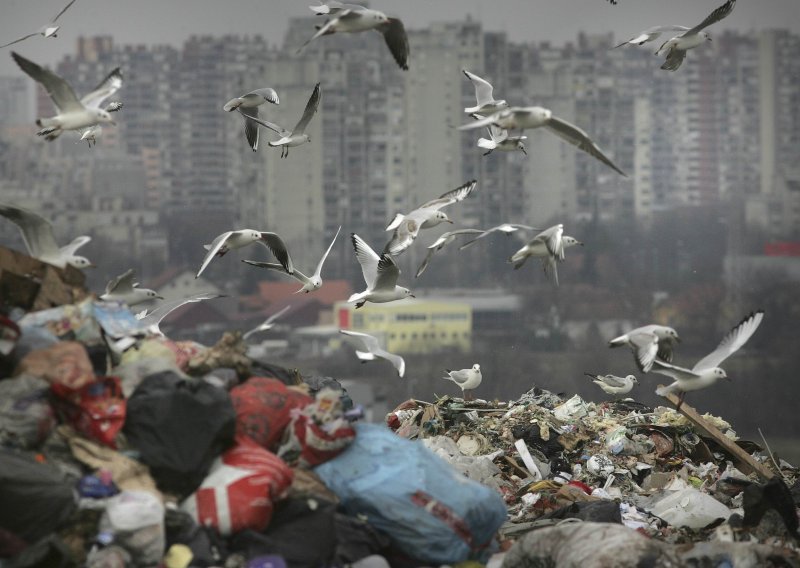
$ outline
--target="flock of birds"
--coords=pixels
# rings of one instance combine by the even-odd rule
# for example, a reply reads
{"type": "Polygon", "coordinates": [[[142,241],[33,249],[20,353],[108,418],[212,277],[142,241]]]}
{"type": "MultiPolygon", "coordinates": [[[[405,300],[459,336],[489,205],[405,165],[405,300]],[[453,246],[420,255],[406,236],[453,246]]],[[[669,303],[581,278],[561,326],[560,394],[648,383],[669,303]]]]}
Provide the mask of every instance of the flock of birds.
{"type": "MultiPolygon", "coordinates": [[[[385,229],[392,235],[380,254],[355,232],[349,235],[366,287],[348,299],[357,309],[368,303],[386,303],[414,297],[409,288],[397,285],[401,272],[395,259],[413,245],[421,230],[452,222],[443,209],[467,199],[478,185],[474,179],[404,214],[398,213],[385,229]]],[[[465,68],[464,75],[474,85],[476,104],[463,110],[473,121],[458,128],[464,131],[486,128],[490,138],[480,138],[476,145],[486,153],[521,151],[527,155],[523,131],[542,127],[590,155],[622,176],[626,175],[580,127],[554,115],[549,109],[537,106],[512,106],[505,100],[495,98],[493,84],[465,68]]],[[[689,370],[672,364],[672,350],[679,337],[673,328],[655,325],[638,328],[610,341],[610,347],[626,345],[632,349],[637,366],[643,372],[654,371],[674,378],[674,383],[658,390],[658,394],[681,393],[706,387],[727,375],[718,365],[747,341],[761,323],[764,312],[750,314],[724,338],[718,347],[689,370]]],[[[103,104],[123,86],[122,70],[114,68],[94,90],[80,98],[65,79],[14,52],[10,54],[21,69],[45,89],[57,109],[55,116],[37,119],[38,134],[50,142],[66,131],[77,131],[90,147],[101,133],[101,124],[115,124],[111,114],[123,108],[120,100],[103,104]]],[[[419,278],[428,267],[434,254],[461,237],[473,237],[460,245],[461,250],[494,233],[537,232],[528,242],[508,259],[517,270],[530,258],[539,258],[546,274],[558,285],[557,264],[565,260],[565,249],[584,243],[564,233],[563,223],[543,229],[521,224],[505,223],[485,230],[469,228],[444,232],[428,248],[428,253],[415,274],[419,278]]],[[[400,68],[408,71],[410,48],[403,21],[359,5],[324,0],[310,10],[327,19],[298,50],[298,54],[309,43],[327,35],[375,30],[383,35],[386,45],[400,68]]],[[[311,293],[323,287],[322,268],[341,230],[340,226],[310,277],[296,269],[286,244],[277,233],[250,229],[231,230],[217,236],[211,243],[195,277],[199,277],[214,259],[257,242],[269,249],[278,262],[243,260],[246,264],[290,276],[302,285],[296,292],[311,293]]],[[[319,108],[322,95],[320,82],[316,84],[296,125],[290,130],[261,117],[258,109],[267,103],[280,105],[280,97],[274,88],[259,88],[225,102],[223,111],[237,111],[244,120],[245,137],[251,150],[258,151],[260,127],[266,128],[279,136],[267,145],[281,148],[281,158],[288,157],[289,149],[311,142],[306,130],[319,108]]],[[[0,215],[17,224],[31,256],[64,269],[67,264],[80,269],[93,266],[89,260],[75,253],[91,239],[81,235],[64,247],[57,246],[50,223],[34,212],[6,203],[0,203],[0,215]]],[[[662,69],[676,71],[689,51],[712,39],[705,29],[732,13],[736,0],[728,0],[695,27],[655,26],[616,46],[642,45],[669,33],[656,55],[666,55],[662,69]]],[[[131,269],[110,281],[100,299],[123,302],[131,306],[161,298],[156,291],[140,288],[131,269]]],[[[355,346],[358,359],[364,362],[382,358],[393,364],[401,378],[405,372],[405,362],[401,356],[385,351],[376,337],[350,330],[340,330],[344,339],[355,346]]],[[[183,304],[219,297],[204,293],[165,303],[150,312],[136,314],[144,331],[160,333],[158,325],[169,312],[183,304]]],[[[633,376],[587,375],[608,394],[626,394],[639,381],[633,376]]],[[[449,371],[445,378],[460,386],[464,395],[481,385],[481,365],[475,364],[471,369],[449,371]]],[[[77,0],[71,0],[45,27],[2,46],[6,47],[37,35],[56,38],[57,21],[77,0]]],[[[287,308],[246,333],[245,338],[271,328],[287,308]]]]}

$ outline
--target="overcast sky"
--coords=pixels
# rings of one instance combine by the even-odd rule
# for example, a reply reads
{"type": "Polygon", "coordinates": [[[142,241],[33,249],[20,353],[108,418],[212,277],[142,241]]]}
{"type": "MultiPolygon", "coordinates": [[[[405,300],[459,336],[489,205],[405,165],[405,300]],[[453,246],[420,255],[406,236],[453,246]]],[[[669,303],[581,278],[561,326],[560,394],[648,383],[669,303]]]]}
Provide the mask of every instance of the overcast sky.
{"type": "MultiPolygon", "coordinates": [[[[171,43],[179,46],[191,34],[260,33],[276,44],[281,43],[288,17],[311,14],[307,6],[317,0],[78,0],[58,21],[63,26],[58,38],[47,40],[37,36],[0,52],[0,75],[21,74],[7,53],[13,48],[34,61],[52,64],[65,53],[73,53],[77,35],[108,34],[119,43],[171,43]]],[[[612,6],[605,0],[373,0],[372,6],[404,20],[408,28],[424,27],[431,22],[459,20],[468,14],[483,22],[485,30],[507,32],[513,40],[562,42],[574,38],[579,31],[596,32],[614,31],[617,37],[627,37],[645,28],[659,24],[695,25],[720,4],[723,0],[619,0],[618,6],[612,6]]],[[[800,0],[739,0],[733,13],[710,31],[733,28],[743,30],[781,27],[800,32],[800,0]]],[[[65,5],[67,0],[0,0],[0,45],[37,29],[48,21],[65,5]]]]}

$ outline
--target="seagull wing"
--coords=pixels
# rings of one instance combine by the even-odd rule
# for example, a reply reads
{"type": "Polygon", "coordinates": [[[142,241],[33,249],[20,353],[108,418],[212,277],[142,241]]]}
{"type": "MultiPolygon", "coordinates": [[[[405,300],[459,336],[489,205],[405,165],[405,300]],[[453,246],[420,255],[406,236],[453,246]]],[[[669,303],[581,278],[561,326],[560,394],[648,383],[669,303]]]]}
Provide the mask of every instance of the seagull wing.
{"type": "Polygon", "coordinates": [[[494,142],[499,143],[507,139],[509,135],[507,130],[496,126],[491,123],[488,127],[490,137],[494,142]]]}
{"type": "Polygon", "coordinates": [[[383,289],[394,290],[401,271],[390,254],[384,254],[380,257],[377,269],[377,277],[373,288],[374,290],[383,289]]]}
{"type": "Polygon", "coordinates": [[[361,351],[367,351],[371,353],[374,353],[381,348],[378,341],[374,336],[364,333],[350,330],[341,329],[340,333],[346,336],[346,341],[361,351]]]}
{"type": "Polygon", "coordinates": [[[197,279],[207,267],[222,247],[227,241],[233,233],[233,231],[228,231],[218,236],[211,244],[201,266],[196,275],[197,279]]]}
{"type": "Polygon", "coordinates": [[[728,0],[724,4],[716,9],[699,24],[686,32],[685,35],[695,34],[728,16],[732,11],[737,0],[728,0]]]}
{"type": "Polygon", "coordinates": [[[438,198],[427,202],[417,209],[433,209],[438,210],[447,205],[462,201],[474,190],[477,184],[477,180],[472,180],[460,186],[443,194],[438,198]]]}
{"type": "Polygon", "coordinates": [[[30,255],[36,258],[58,254],[59,248],[55,240],[51,223],[39,215],[28,210],[10,205],[0,204],[0,214],[16,224],[22,232],[23,239],[30,255]]]}
{"type": "Polygon", "coordinates": [[[248,95],[257,95],[261,97],[268,102],[276,105],[280,104],[279,97],[277,93],[274,89],[270,88],[261,88],[250,92],[248,95]]]}
{"type": "Polygon", "coordinates": [[[677,49],[672,47],[667,54],[665,61],[660,68],[663,70],[675,71],[681,66],[686,56],[686,51],[677,49]]]}
{"type": "Polygon", "coordinates": [[[408,61],[410,50],[407,35],[403,24],[401,20],[397,18],[390,18],[388,23],[380,27],[379,31],[383,34],[385,42],[396,62],[401,69],[405,70],[409,70],[408,61]]]}
{"type": "Polygon", "coordinates": [[[757,329],[761,323],[764,313],[761,309],[750,314],[746,317],[737,325],[728,332],[714,351],[703,358],[693,367],[693,371],[699,372],[719,366],[722,362],[739,349],[745,344],[757,329]]]}
{"type": "Polygon", "coordinates": [[[37,32],[30,33],[20,38],[10,42],[1,46],[0,45],[0,49],[7,47],[25,40],[29,38],[40,34],[41,33],[37,31],[37,32]]]}
{"type": "Polygon", "coordinates": [[[207,292],[194,294],[187,297],[162,303],[141,319],[139,320],[141,329],[145,329],[153,325],[157,326],[167,315],[176,309],[188,303],[192,303],[210,299],[213,299],[226,296],[220,294],[207,292]]]}
{"type": "Polygon", "coordinates": [[[315,270],[314,275],[317,277],[321,277],[321,273],[323,265],[327,258],[341,230],[341,225],[337,230],[337,231],[328,248],[320,260],[315,270]]]}
{"type": "Polygon", "coordinates": [[[317,83],[308,101],[301,118],[293,130],[291,134],[303,134],[309,122],[317,111],[321,97],[320,83],[317,83]]]}
{"type": "Polygon", "coordinates": [[[390,353],[381,348],[376,348],[373,352],[375,356],[382,358],[390,362],[397,370],[399,377],[402,378],[404,377],[405,367],[405,362],[402,356],[390,353]]]}
{"type": "Polygon", "coordinates": [[[627,380],[623,378],[612,375],[600,375],[595,378],[601,382],[606,385],[610,387],[617,388],[624,388],[630,385],[627,380]]]}
{"type": "Polygon", "coordinates": [[[78,111],[83,110],[83,106],[77,98],[75,93],[70,85],[60,77],[48,70],[12,51],[12,57],[21,69],[32,78],[43,86],[57,108],[59,112],[78,111]]]}
{"type": "Polygon", "coordinates": [[[564,255],[562,243],[563,228],[563,224],[559,224],[548,228],[536,235],[532,241],[538,240],[544,242],[550,254],[556,257],[560,260],[564,260],[564,255]]]}
{"type": "MultiPolygon", "coordinates": [[[[274,123],[267,121],[261,119],[255,116],[251,116],[243,113],[247,120],[252,121],[273,131],[282,136],[287,136],[291,135],[291,132],[280,126],[274,123]]],[[[239,112],[243,112],[241,108],[238,108],[239,112]]]]}
{"type": "Polygon", "coordinates": [[[449,371],[449,376],[456,384],[460,385],[466,382],[469,378],[469,370],[458,370],[454,371],[449,371]]]}
{"type": "Polygon", "coordinates": [[[337,12],[336,17],[332,18],[319,28],[316,33],[303,44],[297,51],[298,54],[311,42],[319,37],[326,35],[337,22],[342,19],[357,18],[362,16],[356,11],[351,9],[347,9],[337,12]]]}
{"type": "Polygon", "coordinates": [[[548,256],[541,259],[543,269],[545,273],[557,287],[559,283],[557,268],[558,263],[556,258],[552,256],[548,256]]]}
{"type": "Polygon", "coordinates": [[[628,334],[630,344],[633,351],[636,364],[641,371],[646,373],[650,371],[656,359],[658,348],[658,339],[654,334],[641,332],[632,332],[628,334]]]}
{"type": "Polygon", "coordinates": [[[87,236],[78,236],[72,241],[68,244],[60,248],[59,252],[67,256],[73,256],[77,251],[80,248],[86,244],[91,241],[91,237],[87,236]]]}
{"type": "Polygon", "coordinates": [[[547,121],[546,127],[552,132],[564,140],[591,155],[611,168],[621,175],[627,177],[627,174],[617,167],[602,151],[591,139],[585,131],[570,123],[554,116],[547,121]]]}
{"type": "Polygon", "coordinates": [[[526,230],[538,230],[536,228],[518,224],[503,224],[484,231],[477,231],[482,234],[466,242],[459,247],[459,251],[471,246],[481,239],[494,232],[501,231],[508,233],[521,229],[526,230]],[[510,227],[512,230],[502,230],[504,227],[510,227]]]}
{"type": "Polygon", "coordinates": [[[248,143],[252,150],[256,151],[258,147],[259,137],[259,132],[258,123],[250,119],[253,117],[258,117],[258,107],[249,107],[241,108],[238,109],[243,116],[245,124],[245,135],[248,143]]]}
{"type": "Polygon", "coordinates": [[[50,21],[53,23],[55,23],[61,15],[62,15],[73,5],[76,0],[70,0],[66,6],[50,21]]]}
{"type": "Polygon", "coordinates": [[[434,254],[438,249],[429,247],[428,253],[416,271],[415,278],[417,278],[425,271],[431,260],[434,254]]]}
{"type": "Polygon", "coordinates": [[[105,294],[110,294],[115,292],[124,293],[129,293],[133,291],[134,269],[129,269],[129,270],[109,281],[105,289],[105,294]]]}
{"type": "Polygon", "coordinates": [[[118,66],[108,74],[93,91],[85,95],[81,100],[81,104],[88,108],[100,108],[101,103],[106,99],[118,91],[122,87],[123,77],[120,69],[118,66]]]}
{"type": "Polygon", "coordinates": [[[352,232],[351,238],[355,251],[357,259],[361,267],[363,276],[368,288],[373,290],[378,274],[378,267],[380,258],[370,246],[360,237],[356,234],[352,232]]]}
{"type": "Polygon", "coordinates": [[[261,242],[267,246],[279,262],[285,269],[287,273],[291,275],[295,270],[287,248],[280,236],[272,232],[261,232],[261,242]]]}
{"type": "Polygon", "coordinates": [[[294,268],[294,273],[289,273],[284,266],[278,263],[267,262],[244,259],[241,262],[257,267],[275,271],[292,277],[305,285],[306,284],[310,283],[310,279],[296,268],[294,268]]]}
{"type": "Polygon", "coordinates": [[[487,103],[493,101],[493,87],[489,82],[474,74],[464,69],[462,70],[464,74],[472,83],[475,89],[475,91],[477,106],[480,107],[487,103]]]}
{"type": "Polygon", "coordinates": [[[284,307],[284,308],[268,317],[268,319],[261,325],[267,325],[271,324],[279,318],[288,311],[292,306],[288,305],[284,307]]]}
{"type": "Polygon", "coordinates": [[[652,371],[672,378],[677,381],[691,381],[700,377],[699,375],[694,371],[655,359],[653,364],[652,371]]]}
{"type": "Polygon", "coordinates": [[[391,239],[385,246],[383,252],[392,255],[398,255],[410,247],[413,242],[417,237],[422,224],[426,218],[426,214],[430,212],[419,208],[406,216],[396,228],[391,239]]]}

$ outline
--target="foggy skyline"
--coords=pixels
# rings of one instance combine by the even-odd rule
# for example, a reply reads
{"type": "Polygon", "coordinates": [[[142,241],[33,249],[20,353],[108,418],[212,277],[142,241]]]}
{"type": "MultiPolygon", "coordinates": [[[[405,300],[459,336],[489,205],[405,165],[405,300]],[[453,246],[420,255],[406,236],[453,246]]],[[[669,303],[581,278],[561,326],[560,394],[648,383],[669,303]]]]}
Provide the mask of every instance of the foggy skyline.
{"type": "MultiPolygon", "coordinates": [[[[181,45],[190,35],[262,34],[272,46],[282,44],[290,17],[311,16],[308,6],[317,0],[232,0],[222,3],[217,0],[192,0],[191,4],[184,2],[149,0],[126,1],[120,0],[79,0],[58,20],[62,27],[56,39],[32,38],[6,49],[0,60],[0,75],[17,75],[22,74],[10,58],[10,50],[16,50],[37,62],[52,65],[65,54],[73,53],[77,36],[109,35],[120,44],[162,44],[181,45]]],[[[409,29],[424,28],[433,22],[462,20],[469,15],[489,31],[505,31],[514,42],[551,41],[561,43],[572,40],[582,31],[589,33],[614,33],[615,38],[626,38],[650,26],[661,24],[695,25],[720,4],[719,0],[621,0],[618,6],[612,6],[603,0],[500,0],[489,5],[479,0],[380,0],[371,2],[372,6],[402,19],[409,29]]],[[[797,0],[771,0],[767,3],[739,2],[733,15],[711,31],[716,35],[730,29],[739,31],[779,28],[800,31],[800,12],[797,8],[797,0]]],[[[63,8],[66,0],[4,0],[3,16],[0,20],[0,44],[36,30],[63,8]]],[[[413,69],[414,49],[411,45],[411,64],[413,69]]]]}

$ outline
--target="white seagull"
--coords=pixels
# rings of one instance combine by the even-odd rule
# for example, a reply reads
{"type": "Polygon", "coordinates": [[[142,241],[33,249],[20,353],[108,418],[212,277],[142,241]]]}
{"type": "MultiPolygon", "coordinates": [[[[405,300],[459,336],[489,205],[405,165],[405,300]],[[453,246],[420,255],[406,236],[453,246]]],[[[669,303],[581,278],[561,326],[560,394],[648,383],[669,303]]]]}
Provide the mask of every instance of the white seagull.
{"type": "Polygon", "coordinates": [[[522,224],[508,223],[504,223],[483,231],[480,231],[480,235],[466,242],[460,246],[460,251],[475,244],[479,240],[495,232],[501,232],[507,236],[519,230],[532,231],[537,230],[542,231],[540,229],[522,224]]]}
{"type": "Polygon", "coordinates": [[[107,285],[104,294],[98,297],[102,300],[122,302],[130,306],[157,299],[165,299],[152,289],[140,288],[138,282],[134,282],[134,269],[129,270],[113,279],[107,285]]]}
{"type": "Polygon", "coordinates": [[[475,389],[481,384],[482,378],[481,369],[479,364],[474,364],[472,368],[453,371],[446,368],[447,376],[441,378],[452,381],[462,389],[462,397],[466,398],[466,391],[475,389]]]}
{"type": "Polygon", "coordinates": [[[655,55],[666,55],[666,60],[660,69],[674,71],[681,66],[688,50],[698,47],[707,41],[711,41],[711,36],[704,29],[728,16],[733,10],[736,0],[729,0],[716,9],[699,24],[664,42],[655,55]]]}
{"type": "Polygon", "coordinates": [[[415,274],[415,278],[418,278],[425,270],[431,261],[433,254],[452,242],[456,236],[472,234],[472,235],[484,233],[479,229],[459,229],[461,230],[449,231],[444,233],[437,238],[438,239],[428,246],[428,253],[415,274]]]}
{"type": "Polygon", "coordinates": [[[151,311],[145,310],[135,315],[136,319],[139,320],[139,326],[134,334],[142,334],[163,335],[159,326],[165,317],[175,310],[188,303],[193,303],[227,296],[219,294],[208,292],[192,294],[184,298],[164,302],[151,311]]]}
{"type": "Polygon", "coordinates": [[[513,263],[515,270],[521,268],[529,257],[541,258],[542,263],[545,274],[549,276],[555,285],[559,285],[557,269],[557,263],[564,260],[565,256],[564,249],[578,245],[583,246],[582,242],[570,236],[563,235],[563,224],[558,224],[543,231],[538,234],[510,257],[508,262],[513,263]]]}
{"type": "Polygon", "coordinates": [[[246,130],[248,123],[254,122],[272,130],[281,136],[280,140],[267,142],[270,147],[281,147],[281,158],[287,157],[289,152],[289,148],[301,145],[311,141],[310,135],[305,134],[305,129],[314,115],[317,111],[321,97],[320,83],[317,83],[307,103],[302,116],[292,131],[287,130],[277,124],[260,119],[256,115],[243,114],[246,118],[246,130]]]}
{"type": "Polygon", "coordinates": [[[637,378],[633,375],[628,375],[625,377],[620,377],[613,375],[598,375],[587,373],[583,374],[591,378],[593,383],[597,384],[602,390],[608,394],[628,394],[632,389],[634,384],[638,384],[637,378]]]}
{"type": "Polygon", "coordinates": [[[403,378],[405,370],[405,362],[402,357],[388,352],[381,348],[378,339],[371,335],[364,333],[348,330],[340,330],[340,333],[344,335],[344,339],[356,349],[356,354],[359,360],[363,363],[380,358],[387,360],[395,367],[398,373],[399,377],[403,378]]]}
{"type": "Polygon", "coordinates": [[[252,329],[243,334],[242,339],[247,340],[251,336],[256,333],[268,330],[275,326],[275,321],[290,309],[291,306],[286,305],[284,308],[268,317],[264,322],[252,329]]]}
{"type": "Polygon", "coordinates": [[[678,409],[683,401],[686,392],[705,388],[712,385],[720,378],[728,379],[726,372],[718,366],[744,345],[758,328],[763,318],[764,310],[758,310],[745,318],[725,336],[715,350],[696,363],[691,370],[658,360],[654,361],[652,371],[674,378],[675,382],[665,387],[657,388],[656,394],[663,396],[675,391],[680,391],[678,409]]]}
{"type": "Polygon", "coordinates": [[[361,266],[363,276],[367,286],[365,291],[351,295],[347,301],[356,303],[356,309],[362,307],[367,301],[377,303],[385,303],[409,297],[414,297],[410,290],[396,285],[401,271],[390,254],[385,253],[380,256],[360,237],[352,232],[351,237],[358,262],[361,266]]]}
{"type": "Polygon", "coordinates": [[[115,124],[109,112],[100,106],[103,101],[118,91],[122,84],[122,74],[118,66],[92,91],[79,100],[70,85],[59,76],[12,51],[12,57],[23,71],[43,86],[57,108],[58,115],[48,118],[37,118],[36,124],[44,129],[37,134],[45,136],[48,141],[56,138],[65,130],[78,130],[100,123],[115,124]]]}
{"type": "Polygon", "coordinates": [[[101,125],[95,125],[85,129],[81,132],[80,137],[75,143],[79,143],[86,140],[90,148],[97,143],[97,138],[101,136],[103,131],[101,125]]]}
{"type": "Polygon", "coordinates": [[[317,32],[298,49],[298,54],[312,41],[319,37],[336,33],[348,33],[375,30],[381,33],[384,37],[385,42],[396,62],[404,70],[408,70],[409,45],[405,29],[401,20],[397,18],[390,18],[382,12],[354,4],[342,5],[336,8],[332,2],[326,6],[310,8],[319,14],[324,14],[324,8],[328,7],[328,13],[335,16],[319,28],[317,32]]]}
{"type": "MultiPolygon", "coordinates": [[[[248,260],[242,260],[247,264],[276,271],[293,277],[304,285],[294,293],[306,292],[307,293],[317,290],[322,287],[323,283],[321,276],[322,267],[330,252],[341,229],[340,226],[329,246],[317,265],[315,271],[310,278],[295,268],[292,273],[288,272],[286,268],[283,264],[248,260]]],[[[285,257],[290,259],[288,251],[284,251],[285,257]]]]}
{"type": "Polygon", "coordinates": [[[518,129],[520,130],[546,127],[549,131],[594,157],[613,169],[621,175],[628,176],[614,164],[591,139],[585,131],[570,123],[553,115],[549,109],[537,106],[530,107],[513,107],[500,111],[485,118],[460,126],[458,130],[468,130],[485,127],[492,125],[508,130],[518,129]]]}
{"type": "Polygon", "coordinates": [[[38,30],[1,46],[0,49],[4,48],[34,36],[41,35],[45,38],[56,37],[60,26],[56,25],[56,22],[60,16],[64,14],[72,5],[77,0],[70,0],[66,6],[47,24],[43,26],[38,30]]]}
{"type": "Polygon", "coordinates": [[[482,155],[486,156],[490,154],[495,150],[505,152],[520,151],[527,156],[527,150],[524,141],[528,137],[523,135],[517,136],[510,136],[507,130],[499,128],[491,123],[488,127],[489,135],[489,139],[483,138],[479,138],[477,145],[482,148],[488,150],[482,155]]]}
{"type": "Polygon", "coordinates": [[[641,371],[646,373],[650,371],[656,358],[669,362],[672,361],[674,346],[681,341],[675,329],[665,326],[652,324],[637,328],[609,341],[609,347],[613,348],[628,345],[634,354],[635,363],[641,371]]]}
{"type": "Polygon", "coordinates": [[[465,108],[464,112],[468,114],[475,114],[483,116],[487,116],[508,108],[508,103],[504,100],[495,100],[493,96],[493,86],[487,81],[463,68],[463,73],[472,83],[475,89],[476,99],[476,106],[465,108]]]}
{"type": "Polygon", "coordinates": [[[229,231],[217,236],[210,245],[203,246],[208,251],[196,275],[197,279],[216,256],[223,256],[228,252],[258,242],[268,247],[289,274],[293,274],[294,270],[292,263],[282,239],[275,233],[258,231],[250,229],[242,229],[244,230],[229,231]]]}
{"type": "Polygon", "coordinates": [[[477,180],[473,180],[443,194],[439,197],[425,203],[407,215],[397,214],[390,224],[386,227],[386,231],[394,230],[393,236],[384,248],[384,252],[396,256],[410,247],[421,229],[431,228],[443,222],[452,223],[447,214],[441,211],[443,207],[464,200],[476,188],[477,180]]]}
{"type": "Polygon", "coordinates": [[[254,152],[258,150],[259,133],[258,124],[251,120],[252,117],[258,117],[258,107],[267,102],[277,105],[280,104],[279,98],[277,92],[271,88],[261,88],[230,100],[223,106],[223,110],[230,112],[237,110],[243,116],[245,124],[245,135],[249,145],[254,152]]]}
{"type": "Polygon", "coordinates": [[[86,258],[75,254],[77,250],[92,239],[88,236],[78,236],[70,244],[60,247],[56,243],[51,223],[36,213],[13,205],[0,203],[0,215],[7,218],[18,226],[30,256],[44,262],[63,268],[69,265],[81,269],[95,266],[86,258]]]}

